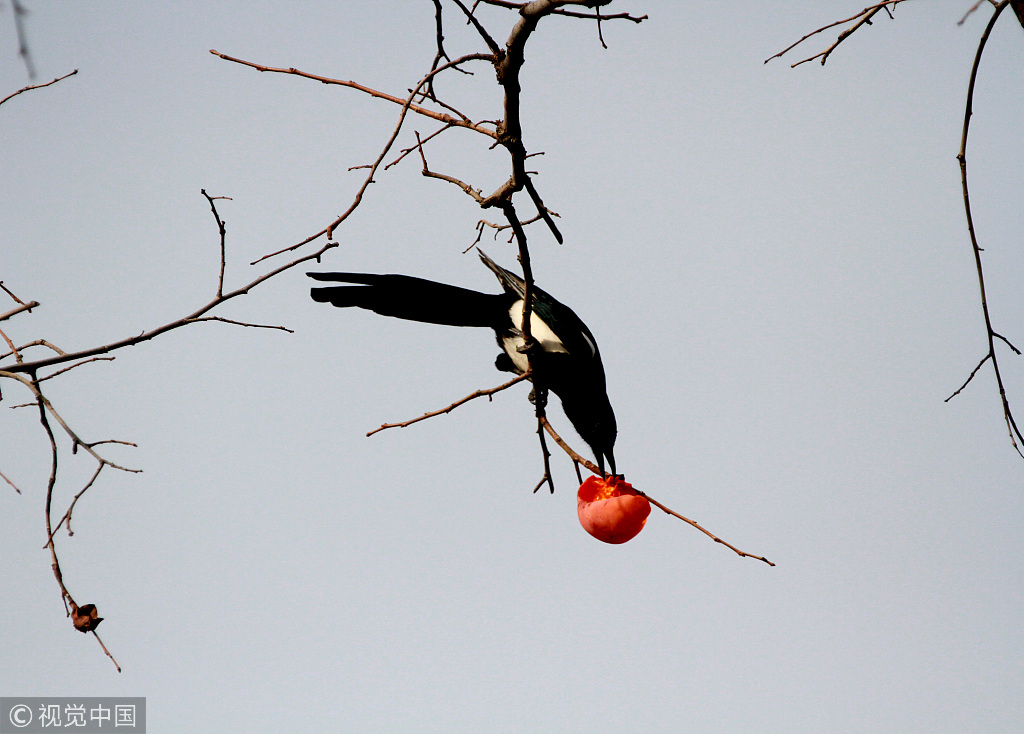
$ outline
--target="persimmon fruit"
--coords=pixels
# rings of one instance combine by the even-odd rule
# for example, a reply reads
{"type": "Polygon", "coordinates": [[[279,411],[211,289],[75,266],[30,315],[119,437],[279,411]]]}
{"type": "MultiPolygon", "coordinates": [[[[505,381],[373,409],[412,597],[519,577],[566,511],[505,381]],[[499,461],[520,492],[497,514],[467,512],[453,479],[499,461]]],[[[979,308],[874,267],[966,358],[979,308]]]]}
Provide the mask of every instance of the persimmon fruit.
{"type": "Polygon", "coordinates": [[[646,497],[637,493],[629,483],[617,476],[605,478],[590,476],[581,485],[577,494],[579,520],[583,528],[591,535],[601,541],[612,544],[626,543],[642,530],[651,511],[650,503],[646,497]]]}

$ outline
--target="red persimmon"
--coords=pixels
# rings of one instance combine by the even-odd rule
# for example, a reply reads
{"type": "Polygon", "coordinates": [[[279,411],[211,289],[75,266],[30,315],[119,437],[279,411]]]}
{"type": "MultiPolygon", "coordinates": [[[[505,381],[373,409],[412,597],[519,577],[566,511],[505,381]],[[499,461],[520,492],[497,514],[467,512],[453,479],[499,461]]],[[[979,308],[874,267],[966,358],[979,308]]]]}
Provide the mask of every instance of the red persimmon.
{"type": "Polygon", "coordinates": [[[649,500],[635,491],[631,484],[616,476],[605,479],[591,475],[583,482],[578,492],[578,517],[583,528],[594,537],[604,542],[614,544],[624,543],[636,536],[642,529],[651,510],[649,500]]]}

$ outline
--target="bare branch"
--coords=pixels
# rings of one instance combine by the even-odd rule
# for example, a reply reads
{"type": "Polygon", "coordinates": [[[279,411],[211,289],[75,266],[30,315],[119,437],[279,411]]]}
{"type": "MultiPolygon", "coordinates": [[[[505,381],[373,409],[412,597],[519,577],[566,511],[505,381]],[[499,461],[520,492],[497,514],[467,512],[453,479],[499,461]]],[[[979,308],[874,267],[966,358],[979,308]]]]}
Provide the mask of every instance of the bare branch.
{"type": "Polygon", "coordinates": [[[8,353],[14,355],[17,362],[20,363],[23,361],[21,354],[19,353],[12,340],[8,337],[4,331],[0,330],[0,336],[6,343],[11,351],[8,353]]]}
{"type": "Polygon", "coordinates": [[[546,482],[549,486],[552,495],[555,490],[550,464],[550,458],[551,454],[547,447],[545,438],[544,425],[542,419],[544,417],[543,408],[538,408],[538,414],[537,433],[539,440],[542,454],[544,471],[541,479],[532,491],[536,493],[546,482]]]}
{"type": "Polygon", "coordinates": [[[957,23],[958,27],[964,24],[971,14],[973,14],[983,3],[988,2],[994,5],[993,0],[977,0],[965,13],[957,23]]]}
{"type": "Polygon", "coordinates": [[[273,325],[259,324],[239,321],[216,316],[205,316],[200,318],[186,319],[186,323],[194,323],[210,321],[214,321],[246,327],[281,330],[294,334],[294,330],[281,325],[273,325]]]}
{"type": "Polygon", "coordinates": [[[526,189],[537,208],[538,216],[542,218],[548,226],[559,245],[563,243],[563,237],[553,220],[543,202],[533,183],[532,178],[528,174],[524,182],[526,189]]]}
{"type": "MultiPolygon", "coordinates": [[[[325,235],[331,240],[335,229],[354,212],[360,204],[365,191],[374,180],[375,173],[394,144],[403,126],[407,113],[412,106],[412,101],[424,86],[439,73],[470,60],[490,60],[490,56],[482,54],[469,54],[431,70],[417,85],[404,101],[379,93],[375,95],[402,102],[402,109],[395,127],[379,156],[369,168],[369,172],[346,211],[325,228],[298,243],[261,257],[252,264],[297,249],[325,235]]],[[[211,51],[216,56],[262,70],[291,73],[290,70],[274,69],[239,60],[211,51]]],[[[478,132],[485,132],[490,138],[496,134],[481,127],[478,132]]],[[[344,86],[362,87],[353,83],[345,83],[344,86]]],[[[455,118],[444,117],[444,121],[455,118]]],[[[328,245],[334,247],[334,243],[328,245]]]]}
{"type": "Polygon", "coordinates": [[[96,361],[112,361],[116,358],[111,356],[112,357],[93,357],[71,365],[57,371],[49,375],[37,378],[37,383],[45,381],[67,372],[75,368],[84,364],[96,361]]]}
{"type": "MultiPolygon", "coordinates": [[[[411,98],[405,99],[373,89],[364,85],[351,81],[335,79],[305,72],[294,68],[282,68],[265,66],[230,56],[211,49],[210,53],[222,59],[253,68],[259,71],[294,75],[327,84],[348,87],[361,91],[373,97],[386,100],[402,106],[406,109],[416,113],[439,121],[448,125],[467,128],[492,138],[496,137],[495,132],[478,124],[443,113],[437,112],[412,103],[411,98]]],[[[416,93],[439,72],[473,60],[493,61],[493,55],[476,53],[464,56],[437,67],[417,86],[416,93]]]]}
{"type": "Polygon", "coordinates": [[[468,184],[460,180],[450,176],[430,171],[425,156],[423,149],[423,141],[421,140],[418,132],[416,132],[417,144],[416,148],[419,151],[422,163],[422,176],[438,179],[449,182],[457,186],[479,203],[483,203],[483,198],[479,189],[474,189],[468,184]]]}
{"type": "Polygon", "coordinates": [[[493,388],[478,390],[458,400],[444,408],[426,413],[422,416],[398,423],[386,423],[375,429],[368,432],[366,436],[368,437],[386,429],[395,428],[404,428],[415,423],[450,412],[456,408],[470,401],[480,397],[491,396],[531,377],[531,373],[527,372],[503,384],[493,388]]]}
{"type": "Polygon", "coordinates": [[[969,81],[960,148],[957,158],[960,167],[964,206],[969,234],[976,265],[982,309],[987,335],[988,353],[970,375],[965,385],[971,380],[978,369],[987,359],[991,361],[1003,409],[1004,416],[1012,447],[1024,458],[1020,443],[1024,443],[1024,438],[1017,426],[1007,397],[995,349],[995,339],[1000,338],[1016,350],[1005,338],[998,335],[993,327],[988,306],[982,259],[982,249],[978,242],[974,225],[969,194],[966,153],[971,119],[973,112],[973,97],[978,71],[987,40],[1000,14],[1009,5],[1009,0],[1002,0],[996,7],[979,41],[969,81]]]}
{"type": "MultiPolygon", "coordinates": [[[[712,533],[698,523],[672,510],[643,491],[634,488],[635,491],[661,510],[689,524],[706,535],[717,543],[722,544],[740,556],[762,561],[771,566],[776,565],[764,556],[758,556],[741,550],[712,533]]],[[[543,417],[541,424],[557,444],[577,463],[582,465],[597,476],[602,476],[597,466],[580,455],[569,447],[566,443],[555,431],[547,419],[543,417]]]]}
{"type": "Polygon", "coordinates": [[[78,501],[84,494],[95,482],[105,465],[99,462],[96,467],[95,472],[84,486],[74,497],[68,508],[61,519],[49,534],[44,548],[48,547],[53,540],[53,536],[66,521],[67,524],[67,533],[70,537],[74,534],[71,527],[71,520],[74,509],[78,501]]]}
{"type": "Polygon", "coordinates": [[[766,63],[785,54],[808,39],[828,29],[855,21],[854,25],[840,33],[836,41],[824,51],[795,63],[790,66],[792,68],[816,59],[821,58],[821,65],[825,64],[829,55],[847,38],[864,25],[871,25],[871,20],[879,11],[884,9],[893,17],[887,6],[890,5],[894,6],[906,0],[886,0],[886,2],[879,3],[865,8],[858,13],[848,18],[827,24],[805,35],[797,41],[764,61],[766,63]]]}
{"type": "Polygon", "coordinates": [[[78,69],[76,69],[69,73],[45,83],[26,86],[7,96],[0,100],[0,105],[1,105],[16,96],[31,90],[47,87],[65,79],[78,73],[78,69]]]}
{"type": "Polygon", "coordinates": [[[36,346],[44,346],[50,349],[60,355],[67,354],[63,350],[44,339],[37,339],[39,340],[32,341],[13,351],[0,355],[0,359],[1,359],[11,356],[17,352],[22,352],[31,347],[36,346]]]}
{"type": "Polygon", "coordinates": [[[418,132],[416,133],[417,141],[417,145],[411,146],[402,150],[398,158],[384,166],[384,170],[388,170],[399,163],[412,152],[420,150],[421,146],[447,130],[451,129],[451,125],[445,125],[421,140],[420,141],[418,132]]]}
{"type": "Polygon", "coordinates": [[[991,358],[991,354],[986,354],[976,366],[962,385],[948,397],[943,402],[948,402],[961,393],[973,379],[983,365],[991,358]]]}
{"type": "Polygon", "coordinates": [[[31,309],[41,305],[36,301],[31,301],[7,312],[0,314],[0,321],[6,320],[24,311],[31,311],[31,309]]]}
{"type": "Polygon", "coordinates": [[[19,298],[4,285],[2,280],[0,282],[0,290],[2,290],[6,293],[16,302],[24,305],[24,301],[19,298]]]}
{"type": "Polygon", "coordinates": [[[758,556],[741,550],[719,537],[715,535],[696,522],[670,509],[644,492],[636,490],[638,494],[647,498],[649,502],[668,514],[682,520],[706,535],[715,542],[723,545],[742,557],[746,557],[761,561],[773,567],[776,565],[764,556],[758,556]]]}
{"type": "Polygon", "coordinates": [[[83,448],[98,462],[126,472],[135,473],[141,473],[142,470],[123,467],[99,455],[92,447],[102,442],[85,442],[78,435],[66,422],[56,410],[50,401],[44,395],[38,385],[38,379],[29,379],[8,369],[0,372],[0,378],[9,378],[18,381],[30,390],[35,398],[38,405],[44,406],[61,426],[72,441],[72,451],[75,452],[79,446],[83,448]]]}
{"type": "Polygon", "coordinates": [[[230,200],[230,197],[212,197],[207,193],[205,189],[201,189],[201,194],[207,199],[218,227],[220,242],[220,267],[216,297],[223,297],[223,288],[226,264],[226,225],[222,220],[217,210],[214,199],[225,199],[230,200]]]}
{"type": "Polygon", "coordinates": [[[324,244],[315,252],[300,257],[263,274],[241,287],[219,296],[187,316],[162,325],[132,337],[125,338],[108,344],[37,360],[0,367],[10,373],[33,373],[42,368],[111,352],[126,347],[136,345],[149,340],[161,334],[181,327],[189,323],[197,321],[209,311],[232,299],[245,294],[262,283],[278,274],[310,260],[318,260],[324,252],[339,245],[335,242],[331,241],[324,244]]]}
{"type": "Polygon", "coordinates": [[[117,661],[110,652],[94,628],[91,632],[106,655],[110,658],[118,672],[122,672],[121,668],[117,661]]]}
{"type": "Polygon", "coordinates": [[[0,477],[15,490],[17,494],[22,494],[21,490],[5,475],[0,471],[0,477]]]}
{"type": "MultiPolygon", "coordinates": [[[[638,24],[648,19],[648,15],[636,16],[625,12],[609,15],[600,15],[600,20],[627,20],[638,24]]],[[[593,20],[598,18],[598,15],[585,13],[577,11],[567,10],[560,8],[556,8],[549,12],[553,15],[593,20]]],[[[530,3],[522,3],[512,2],[508,0],[477,0],[488,5],[510,9],[520,10],[530,3]]],[[[577,4],[592,4],[587,2],[574,3],[577,4]]],[[[595,5],[604,4],[608,3],[595,3],[595,5]]]]}
{"type": "Polygon", "coordinates": [[[993,332],[993,337],[997,338],[1004,342],[1015,354],[1020,355],[1022,354],[1020,350],[1016,347],[1005,337],[999,333],[993,332]]]}
{"type": "MultiPolygon", "coordinates": [[[[56,483],[56,475],[58,463],[58,452],[55,437],[47,419],[47,408],[52,409],[38,388],[33,388],[36,394],[40,420],[51,446],[51,470],[47,485],[45,505],[45,522],[48,539],[46,546],[50,550],[51,558],[51,567],[62,594],[66,609],[69,605],[74,614],[73,622],[78,626],[78,612],[80,608],[74,600],[64,582],[53,538],[53,530],[51,524],[51,512],[53,491],[56,483]]],[[[114,664],[117,670],[121,672],[120,666],[103,643],[97,634],[97,640],[104,651],[114,664]]],[[[96,620],[92,630],[95,634],[94,626],[99,622],[96,620]]],[[[97,471],[102,468],[102,463],[97,471]]],[[[67,616],[72,616],[70,611],[67,616]]]]}
{"type": "Polygon", "coordinates": [[[492,53],[496,58],[500,58],[505,52],[490,35],[471,11],[459,0],[453,0],[466,16],[469,22],[473,25],[492,53]]]}

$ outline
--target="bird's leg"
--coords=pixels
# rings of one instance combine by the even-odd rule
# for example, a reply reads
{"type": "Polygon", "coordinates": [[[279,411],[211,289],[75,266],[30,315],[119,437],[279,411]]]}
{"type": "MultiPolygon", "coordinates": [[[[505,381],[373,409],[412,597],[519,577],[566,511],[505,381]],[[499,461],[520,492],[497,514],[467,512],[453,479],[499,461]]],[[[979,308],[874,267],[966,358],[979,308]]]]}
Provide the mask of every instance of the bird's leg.
{"type": "Polygon", "coordinates": [[[532,404],[535,405],[538,413],[543,415],[547,404],[548,395],[548,391],[546,387],[535,384],[529,395],[529,399],[532,404]]]}

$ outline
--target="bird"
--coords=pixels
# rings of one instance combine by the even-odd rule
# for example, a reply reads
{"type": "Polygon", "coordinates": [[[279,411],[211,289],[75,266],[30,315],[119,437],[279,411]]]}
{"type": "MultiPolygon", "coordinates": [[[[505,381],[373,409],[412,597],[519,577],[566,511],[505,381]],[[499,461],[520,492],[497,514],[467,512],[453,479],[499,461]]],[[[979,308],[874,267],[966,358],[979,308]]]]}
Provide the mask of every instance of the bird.
{"type": "Polygon", "coordinates": [[[346,284],[310,288],[312,300],[342,308],[357,307],[385,316],[425,323],[464,327],[491,328],[502,351],[495,360],[496,369],[521,375],[532,367],[531,379],[534,384],[534,398],[543,400],[548,390],[559,397],[565,415],[595,456],[601,475],[605,477],[605,460],[614,476],[616,467],[613,450],[617,435],[616,419],[607,392],[605,372],[597,342],[591,331],[573,310],[538,287],[532,287],[530,333],[538,345],[527,358],[523,328],[526,283],[523,278],[497,264],[478,248],[479,258],[496,276],[502,288],[499,294],[486,293],[406,275],[339,272],[308,272],[308,276],[318,281],[346,284]]]}

